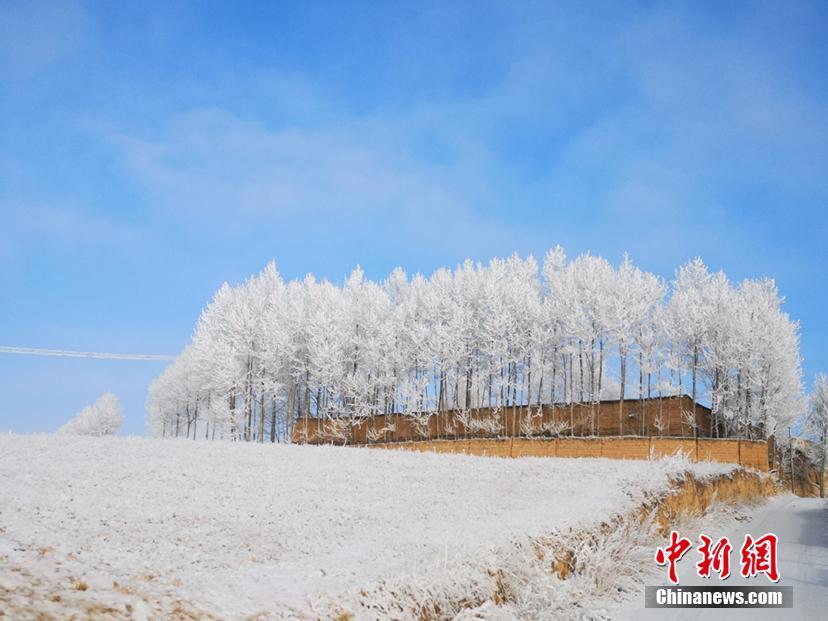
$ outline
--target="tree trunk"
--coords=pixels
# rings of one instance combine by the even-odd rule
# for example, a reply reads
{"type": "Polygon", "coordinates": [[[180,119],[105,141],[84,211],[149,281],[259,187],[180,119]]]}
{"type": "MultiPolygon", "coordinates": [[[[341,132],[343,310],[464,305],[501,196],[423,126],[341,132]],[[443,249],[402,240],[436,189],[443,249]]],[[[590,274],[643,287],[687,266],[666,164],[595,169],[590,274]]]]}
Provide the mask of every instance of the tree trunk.
{"type": "Polygon", "coordinates": [[[825,498],[825,478],[826,456],[826,449],[828,449],[826,445],[826,423],[824,419],[824,414],[823,412],[822,430],[820,446],[822,450],[822,456],[819,477],[819,484],[820,498],[825,498]]]}
{"type": "Polygon", "coordinates": [[[259,418],[258,441],[260,442],[264,442],[265,416],[265,397],[264,390],[262,387],[262,391],[260,395],[259,406],[259,418]]]}
{"type": "MultiPolygon", "coordinates": [[[[303,414],[306,424],[310,417],[310,395],[311,397],[310,378],[309,371],[306,371],[305,384],[304,398],[303,409],[303,414]]],[[[317,431],[321,434],[323,430],[320,426],[317,431]]],[[[321,420],[317,419],[317,424],[321,426],[321,420]]]]}
{"type": "Polygon", "coordinates": [[[646,418],[644,408],[645,407],[644,400],[644,388],[643,354],[643,350],[639,345],[639,390],[640,412],[641,419],[639,428],[642,436],[646,435],[646,418]]]}
{"type": "Polygon", "coordinates": [[[619,351],[620,355],[620,387],[619,410],[619,436],[623,435],[623,429],[624,427],[623,423],[624,409],[625,387],[626,365],[626,350],[625,346],[621,346],[619,351]]]}
{"type": "MultiPolygon", "coordinates": [[[[600,403],[602,399],[602,388],[603,366],[604,359],[603,350],[603,340],[599,338],[599,363],[597,385],[597,399],[600,403]]],[[[597,428],[597,434],[600,438],[600,427],[601,421],[598,421],[597,428]]],[[[599,407],[599,417],[602,412],[602,408],[599,407]]]]}
{"type": "Polygon", "coordinates": [[[237,432],[236,425],[236,403],[235,386],[233,386],[230,393],[229,398],[230,427],[231,434],[231,438],[235,441],[237,432]]]}
{"type": "Polygon", "coordinates": [[[270,442],[275,444],[276,438],[276,417],[277,413],[276,400],[275,394],[272,398],[271,407],[270,432],[270,442]]]}
{"type": "MultiPolygon", "coordinates": [[[[287,404],[286,406],[285,415],[286,421],[292,417],[295,410],[295,397],[296,393],[295,382],[291,382],[291,386],[288,392],[287,404]]],[[[307,435],[309,431],[306,423],[303,430],[305,437],[301,439],[302,443],[307,443],[307,435]]]]}
{"type": "Polygon", "coordinates": [[[694,437],[698,439],[698,429],[696,408],[697,394],[697,383],[698,351],[698,347],[694,345],[693,352],[692,384],[691,394],[692,402],[693,425],[694,433],[694,437]]]}

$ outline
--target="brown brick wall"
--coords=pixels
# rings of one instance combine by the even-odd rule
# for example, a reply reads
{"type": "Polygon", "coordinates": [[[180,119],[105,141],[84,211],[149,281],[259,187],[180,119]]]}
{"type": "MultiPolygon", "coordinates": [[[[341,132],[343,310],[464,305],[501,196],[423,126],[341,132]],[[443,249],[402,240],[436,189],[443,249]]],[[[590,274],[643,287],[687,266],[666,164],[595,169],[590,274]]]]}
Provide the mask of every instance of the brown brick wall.
{"type": "Polygon", "coordinates": [[[369,444],[368,448],[398,449],[442,453],[458,453],[488,457],[568,457],[572,458],[599,457],[615,459],[645,459],[671,455],[681,452],[694,461],[713,461],[738,464],[761,471],[769,471],[767,442],[729,439],[703,440],[672,438],[574,438],[540,439],[509,438],[503,439],[439,440],[415,442],[401,442],[382,444],[369,444]]]}
{"type": "MultiPolygon", "coordinates": [[[[515,437],[524,436],[524,423],[533,430],[533,435],[540,435],[545,424],[564,423],[570,427],[560,435],[577,437],[594,436],[693,437],[694,433],[685,413],[692,413],[693,403],[688,396],[661,399],[613,401],[594,404],[548,405],[528,409],[524,406],[504,408],[496,412],[486,407],[469,413],[471,423],[465,426],[455,410],[432,414],[419,426],[413,417],[398,414],[378,415],[349,427],[346,444],[365,444],[371,441],[387,442],[416,440],[503,436],[515,437]],[[473,421],[494,421],[500,426],[496,433],[474,429],[473,421]],[[394,431],[379,432],[390,426],[394,431]]],[[[342,439],[332,434],[333,423],[311,418],[297,420],[294,435],[294,442],[323,443],[327,442],[342,443],[342,439]]],[[[696,417],[699,438],[710,437],[710,409],[697,404],[696,417]]]]}

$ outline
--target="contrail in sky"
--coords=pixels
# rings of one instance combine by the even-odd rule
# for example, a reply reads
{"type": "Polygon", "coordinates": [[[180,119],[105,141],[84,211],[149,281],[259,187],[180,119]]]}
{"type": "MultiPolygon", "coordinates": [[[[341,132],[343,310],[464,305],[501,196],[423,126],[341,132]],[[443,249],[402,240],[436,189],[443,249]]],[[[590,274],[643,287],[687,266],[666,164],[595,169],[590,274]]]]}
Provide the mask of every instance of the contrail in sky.
{"type": "Polygon", "coordinates": [[[115,360],[134,360],[157,361],[169,361],[174,360],[174,356],[165,355],[143,354],[126,354],[61,350],[20,347],[0,346],[0,353],[37,356],[84,358],[115,360]]]}

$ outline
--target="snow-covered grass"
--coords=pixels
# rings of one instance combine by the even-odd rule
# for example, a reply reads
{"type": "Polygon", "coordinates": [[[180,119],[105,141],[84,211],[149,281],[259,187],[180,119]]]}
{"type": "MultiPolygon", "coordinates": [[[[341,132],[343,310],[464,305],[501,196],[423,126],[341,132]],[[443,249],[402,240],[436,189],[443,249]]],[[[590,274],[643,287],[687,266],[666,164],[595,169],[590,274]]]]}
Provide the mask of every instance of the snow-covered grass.
{"type": "Polygon", "coordinates": [[[111,617],[140,618],[154,610],[163,616],[241,618],[263,612],[282,617],[356,604],[369,593],[381,606],[382,593],[405,592],[448,596],[451,590],[474,588],[476,574],[491,576],[505,554],[529,553],[535,539],[591,529],[667,491],[671,481],[689,470],[701,478],[729,472],[733,466],[690,463],[680,458],[654,462],[593,459],[499,459],[332,447],[257,445],[109,437],[102,438],[0,435],[0,609],[18,616],[27,610],[57,614],[103,606],[111,617]]]}

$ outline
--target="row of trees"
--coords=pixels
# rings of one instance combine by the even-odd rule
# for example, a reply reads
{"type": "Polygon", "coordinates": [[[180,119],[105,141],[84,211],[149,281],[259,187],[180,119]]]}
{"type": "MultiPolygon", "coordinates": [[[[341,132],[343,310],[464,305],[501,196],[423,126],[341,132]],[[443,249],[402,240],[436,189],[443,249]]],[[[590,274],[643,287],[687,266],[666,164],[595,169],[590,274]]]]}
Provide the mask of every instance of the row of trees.
{"type": "Polygon", "coordinates": [[[93,404],[86,407],[58,430],[59,434],[100,436],[116,434],[123,423],[123,413],[117,396],[110,392],[102,394],[93,404]]]}
{"type": "Polygon", "coordinates": [[[383,282],[371,282],[358,267],[340,286],[310,277],[285,283],[272,262],[258,275],[235,287],[224,284],[199,319],[190,344],[149,388],[148,425],[155,435],[270,441],[288,440],[298,418],[319,417],[340,428],[379,414],[397,412],[420,418],[448,408],[468,413],[482,407],[503,408],[518,404],[593,403],[606,398],[644,398],[685,393],[712,406],[717,435],[768,435],[799,411],[801,392],[798,328],[781,309],[783,301],[771,279],[747,280],[734,287],[723,273],[711,273],[699,258],[679,267],[671,284],[635,266],[626,256],[617,268],[602,258],[586,254],[569,261],[560,247],[548,252],[541,267],[533,258],[492,259],[487,265],[467,261],[453,270],[439,269],[428,278],[396,269],[383,282]]]}

